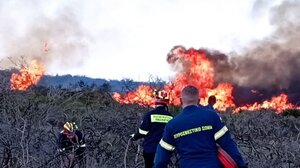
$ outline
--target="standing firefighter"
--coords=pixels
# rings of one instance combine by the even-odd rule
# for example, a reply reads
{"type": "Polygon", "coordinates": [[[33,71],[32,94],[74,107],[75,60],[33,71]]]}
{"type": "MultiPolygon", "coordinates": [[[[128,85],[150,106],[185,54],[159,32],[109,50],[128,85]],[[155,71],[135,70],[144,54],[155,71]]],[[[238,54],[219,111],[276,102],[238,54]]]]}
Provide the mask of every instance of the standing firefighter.
{"type": "Polygon", "coordinates": [[[210,95],[212,96],[209,96],[208,100],[208,104],[209,105],[205,106],[211,109],[214,110],[214,109],[213,105],[214,106],[216,102],[216,97],[214,95],[210,95]]]}
{"type": "MultiPolygon", "coordinates": [[[[219,146],[221,145],[216,145],[218,146],[217,153],[218,158],[221,162],[223,166],[223,168],[233,168],[237,167],[237,165],[233,158],[224,150],[219,146]]],[[[213,110],[219,115],[221,122],[222,120],[221,116],[218,111],[214,110],[214,107],[213,107],[216,103],[216,97],[214,95],[210,95],[212,96],[209,96],[208,101],[208,105],[204,106],[211,110],[213,110]]]]}
{"type": "Polygon", "coordinates": [[[154,94],[154,97],[155,109],[152,110],[148,112],[144,115],[143,120],[139,128],[139,132],[132,135],[132,140],[137,140],[141,138],[144,138],[143,145],[143,155],[145,164],[145,168],[152,168],[154,164],[154,159],[157,146],[162,136],[164,128],[167,122],[172,119],[172,116],[168,110],[169,96],[168,92],[163,91],[159,91],[155,90],[153,94],[154,94]]]}
{"type": "MultiPolygon", "coordinates": [[[[181,95],[182,109],[181,113],[168,122],[166,126],[161,140],[158,145],[155,160],[155,168],[167,168],[172,152],[176,149],[179,156],[179,163],[181,168],[221,168],[223,161],[218,158],[218,145],[220,145],[234,160],[232,167],[246,168],[246,166],[236,144],[230,136],[228,129],[220,119],[216,112],[205,107],[198,107],[199,97],[199,92],[197,88],[193,86],[186,86],[182,91],[181,95]]],[[[222,165],[226,167],[229,165],[222,165]]]]}
{"type": "Polygon", "coordinates": [[[73,122],[66,122],[64,125],[63,131],[60,132],[58,142],[59,152],[63,153],[62,154],[62,162],[61,167],[64,168],[72,168],[76,166],[74,165],[77,165],[81,168],[85,167],[84,166],[84,161],[85,141],[83,135],[78,129],[77,125],[73,122]]]}

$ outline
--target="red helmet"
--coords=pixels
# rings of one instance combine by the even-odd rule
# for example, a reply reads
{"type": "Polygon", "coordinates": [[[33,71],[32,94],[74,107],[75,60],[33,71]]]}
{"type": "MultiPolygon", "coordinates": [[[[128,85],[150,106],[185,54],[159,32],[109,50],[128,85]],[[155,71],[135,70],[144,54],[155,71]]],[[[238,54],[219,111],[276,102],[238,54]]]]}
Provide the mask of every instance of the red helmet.
{"type": "Polygon", "coordinates": [[[163,90],[157,90],[155,89],[153,93],[154,101],[155,104],[168,104],[170,99],[170,97],[169,93],[163,90]]]}

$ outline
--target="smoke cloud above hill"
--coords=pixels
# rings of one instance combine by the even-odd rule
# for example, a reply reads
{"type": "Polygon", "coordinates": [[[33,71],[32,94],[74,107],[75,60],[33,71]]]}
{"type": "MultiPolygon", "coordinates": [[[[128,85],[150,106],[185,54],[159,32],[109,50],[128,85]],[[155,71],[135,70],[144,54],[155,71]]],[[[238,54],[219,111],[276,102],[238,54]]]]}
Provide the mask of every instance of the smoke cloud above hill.
{"type": "Polygon", "coordinates": [[[55,63],[59,66],[79,66],[88,54],[87,45],[89,38],[80,23],[80,19],[75,10],[76,3],[71,6],[67,6],[62,3],[59,4],[54,2],[45,3],[44,1],[33,0],[25,3],[21,3],[18,1],[13,0],[11,1],[0,1],[0,30],[2,36],[0,42],[2,53],[0,53],[0,59],[3,59],[0,63],[1,67],[7,68],[18,64],[29,63],[34,59],[46,66],[55,63]]]}
{"type": "Polygon", "coordinates": [[[252,87],[266,89],[270,88],[275,89],[287,89],[295,86],[295,82],[299,82],[300,70],[299,72],[300,62],[300,1],[285,1],[279,5],[272,8],[270,12],[270,20],[275,29],[274,33],[270,36],[262,40],[252,42],[247,47],[243,48],[242,53],[233,53],[228,56],[216,51],[206,51],[215,64],[216,78],[216,82],[228,82],[233,83],[239,86],[252,87]]]}

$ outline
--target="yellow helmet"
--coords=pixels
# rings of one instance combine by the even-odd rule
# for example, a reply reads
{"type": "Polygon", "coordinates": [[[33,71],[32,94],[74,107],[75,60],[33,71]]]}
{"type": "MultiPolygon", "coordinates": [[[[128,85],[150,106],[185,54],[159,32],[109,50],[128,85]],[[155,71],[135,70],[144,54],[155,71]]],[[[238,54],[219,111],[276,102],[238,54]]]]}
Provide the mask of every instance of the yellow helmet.
{"type": "Polygon", "coordinates": [[[76,126],[74,122],[73,123],[71,122],[66,122],[64,125],[64,130],[68,131],[69,132],[74,132],[74,131],[76,128],[76,126]]]}

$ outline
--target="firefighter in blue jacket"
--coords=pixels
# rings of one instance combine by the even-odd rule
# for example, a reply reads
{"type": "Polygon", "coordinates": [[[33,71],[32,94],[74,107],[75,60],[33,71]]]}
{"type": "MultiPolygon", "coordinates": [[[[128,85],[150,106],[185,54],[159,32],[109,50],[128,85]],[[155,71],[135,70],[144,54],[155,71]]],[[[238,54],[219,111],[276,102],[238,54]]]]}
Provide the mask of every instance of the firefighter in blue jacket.
{"type": "Polygon", "coordinates": [[[143,145],[143,155],[145,164],[145,168],[152,168],[154,164],[154,159],[157,146],[162,136],[164,128],[167,122],[172,119],[172,115],[170,113],[168,109],[169,98],[169,94],[167,92],[155,90],[153,94],[154,94],[154,97],[155,109],[152,110],[148,112],[144,115],[143,120],[139,128],[138,133],[133,134],[132,136],[132,140],[137,140],[141,138],[144,138],[143,145]]]}
{"type": "Polygon", "coordinates": [[[199,97],[199,92],[197,88],[193,86],[186,86],[182,91],[181,95],[182,109],[181,113],[168,122],[166,126],[161,140],[158,145],[155,160],[155,168],[167,168],[172,153],[175,149],[180,157],[179,162],[181,168],[221,168],[222,166],[217,154],[218,144],[231,156],[236,163],[238,167],[242,168],[246,167],[243,159],[239,151],[235,142],[231,139],[230,134],[226,126],[221,121],[216,112],[205,107],[198,107],[199,97]]]}
{"type": "Polygon", "coordinates": [[[212,96],[209,96],[208,101],[208,103],[205,107],[209,108],[213,110],[214,110],[214,109],[213,105],[214,106],[216,102],[216,97],[214,95],[210,95],[212,96]]]}

